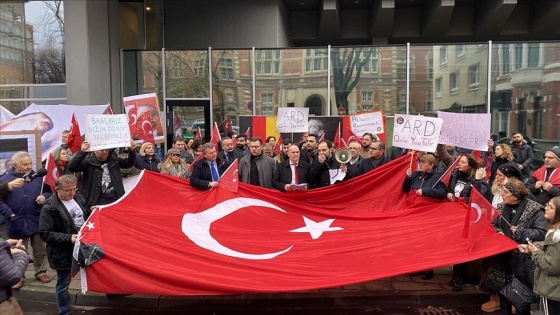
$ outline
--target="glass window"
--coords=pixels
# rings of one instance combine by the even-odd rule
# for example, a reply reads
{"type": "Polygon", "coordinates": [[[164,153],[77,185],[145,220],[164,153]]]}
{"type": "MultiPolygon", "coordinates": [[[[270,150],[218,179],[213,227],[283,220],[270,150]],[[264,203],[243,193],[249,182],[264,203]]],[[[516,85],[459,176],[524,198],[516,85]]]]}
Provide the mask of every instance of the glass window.
{"type": "Polygon", "coordinates": [[[441,98],[442,96],[442,78],[437,78],[435,81],[435,83],[436,97],[441,98]]]}
{"type": "Polygon", "coordinates": [[[523,57],[523,45],[521,44],[515,44],[515,69],[519,69],[522,67],[523,57]]]}
{"type": "Polygon", "coordinates": [[[447,65],[448,59],[448,55],[447,46],[443,46],[441,47],[440,48],[440,65],[447,65]]]}
{"type": "Polygon", "coordinates": [[[455,48],[456,53],[456,57],[457,59],[462,57],[465,56],[466,52],[466,45],[456,45],[455,48]]]}
{"type": "Polygon", "coordinates": [[[432,90],[428,90],[426,93],[426,111],[430,112],[433,111],[433,99],[432,90]]]}
{"type": "Polygon", "coordinates": [[[379,54],[377,49],[374,49],[371,53],[362,51],[360,54],[360,61],[364,64],[363,67],[362,71],[365,73],[378,73],[379,54]],[[369,59],[365,60],[367,59],[369,54],[369,59]]]}
{"type": "Polygon", "coordinates": [[[220,79],[225,80],[234,80],[234,73],[233,64],[234,66],[233,60],[230,56],[225,56],[218,62],[219,66],[219,69],[220,79]]]}
{"type": "Polygon", "coordinates": [[[201,76],[205,74],[207,71],[207,64],[206,66],[207,58],[207,54],[199,54],[193,61],[193,74],[197,76],[201,76]]]}
{"type": "Polygon", "coordinates": [[[427,67],[428,79],[433,79],[433,54],[430,53],[428,56],[427,61],[427,67]]]}
{"type": "Polygon", "coordinates": [[[313,72],[326,71],[328,68],[328,62],[326,50],[322,49],[306,49],[305,60],[305,72],[313,72]]]}
{"type": "Polygon", "coordinates": [[[174,59],[170,62],[172,63],[170,71],[171,72],[170,75],[171,78],[184,78],[184,66],[181,60],[177,59],[174,59]]]}
{"type": "Polygon", "coordinates": [[[274,97],[272,92],[268,92],[261,94],[262,114],[265,115],[273,115],[274,101],[274,97]]]}
{"type": "Polygon", "coordinates": [[[397,51],[396,65],[397,69],[397,80],[406,80],[406,51],[397,51]]]}
{"type": "Polygon", "coordinates": [[[506,74],[510,72],[511,71],[510,62],[510,49],[509,44],[506,44],[502,45],[502,54],[501,58],[502,66],[502,74],[506,74]]]}
{"type": "Polygon", "coordinates": [[[453,94],[457,93],[459,90],[459,72],[457,71],[450,74],[450,93],[453,94]]]}
{"type": "Polygon", "coordinates": [[[529,43],[528,48],[528,62],[527,66],[530,67],[537,67],[539,66],[540,54],[540,44],[538,43],[529,43]]]}
{"type": "Polygon", "coordinates": [[[373,92],[371,91],[362,91],[362,99],[361,97],[362,102],[372,102],[373,100],[373,92]]]}
{"type": "Polygon", "coordinates": [[[209,95],[209,81],[207,65],[208,55],[207,51],[165,51],[166,61],[166,96],[169,98],[207,98],[209,95]]]}
{"type": "Polygon", "coordinates": [[[480,83],[480,78],[479,69],[480,65],[478,64],[476,64],[469,67],[469,88],[478,87],[480,83]]]}
{"type": "Polygon", "coordinates": [[[276,75],[280,73],[281,51],[279,50],[256,50],[256,73],[260,75],[276,75]]]}

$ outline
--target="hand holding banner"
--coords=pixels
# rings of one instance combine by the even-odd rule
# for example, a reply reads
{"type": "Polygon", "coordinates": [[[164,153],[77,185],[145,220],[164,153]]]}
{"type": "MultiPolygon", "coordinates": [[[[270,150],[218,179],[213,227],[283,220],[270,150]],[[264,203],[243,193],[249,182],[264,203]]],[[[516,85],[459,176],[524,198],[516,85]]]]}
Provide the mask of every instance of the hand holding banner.
{"type": "Polygon", "coordinates": [[[393,140],[393,145],[397,147],[406,148],[420,151],[435,152],[438,142],[443,119],[439,118],[420,116],[396,114],[394,119],[393,140]]]}

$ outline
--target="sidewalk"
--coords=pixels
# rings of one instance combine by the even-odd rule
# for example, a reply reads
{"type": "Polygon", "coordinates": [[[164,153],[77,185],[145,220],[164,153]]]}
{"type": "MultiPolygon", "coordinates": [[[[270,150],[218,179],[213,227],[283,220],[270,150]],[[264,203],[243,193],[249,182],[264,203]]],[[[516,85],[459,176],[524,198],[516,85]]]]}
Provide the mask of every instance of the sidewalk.
{"type": "MultiPolygon", "coordinates": [[[[130,309],[153,310],[157,309],[180,310],[201,310],[214,309],[233,310],[284,309],[290,309],[363,306],[400,306],[413,307],[420,306],[449,307],[471,305],[480,305],[487,301],[488,296],[472,285],[466,285],[464,290],[453,293],[446,283],[451,279],[451,271],[450,266],[434,270],[435,276],[430,280],[422,280],[419,275],[413,277],[406,275],[380,280],[347,286],[325,289],[286,293],[248,294],[228,296],[175,296],[133,295],[109,299],[103,294],[91,292],[81,294],[79,275],[72,280],[70,287],[73,305],[82,306],[109,307],[117,307],[121,309],[130,309]]],[[[30,264],[26,273],[25,285],[16,292],[17,299],[30,300],[55,303],[55,297],[56,273],[50,269],[48,273],[53,279],[50,283],[44,284],[34,279],[33,265],[30,264]]]]}

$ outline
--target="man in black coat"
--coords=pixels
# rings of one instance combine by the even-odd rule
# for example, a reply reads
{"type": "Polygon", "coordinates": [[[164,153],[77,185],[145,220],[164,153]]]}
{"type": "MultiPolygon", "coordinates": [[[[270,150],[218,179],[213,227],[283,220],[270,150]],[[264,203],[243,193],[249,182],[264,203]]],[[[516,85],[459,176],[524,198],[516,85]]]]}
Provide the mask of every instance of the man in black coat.
{"type": "Polygon", "coordinates": [[[385,155],[385,146],[383,142],[379,141],[373,141],[370,146],[370,158],[365,158],[363,161],[356,174],[356,176],[364,174],[376,168],[389,162],[388,158],[385,155]]]}
{"type": "Polygon", "coordinates": [[[234,160],[236,159],[240,160],[244,155],[234,150],[233,143],[233,139],[232,139],[228,137],[224,137],[226,138],[222,138],[221,143],[222,150],[221,151],[217,153],[217,157],[221,160],[229,167],[234,160]]]}
{"type": "Polygon", "coordinates": [[[57,273],[57,281],[55,294],[59,310],[59,314],[70,314],[70,307],[71,299],[68,290],[71,280],[72,257],[74,245],[77,239],[79,229],[81,228],[91,213],[90,209],[86,206],[84,197],[77,193],[77,178],[73,175],[63,175],[57,179],[55,185],[56,193],[49,198],[41,210],[39,226],[39,231],[42,239],[47,245],[47,255],[50,265],[57,273]]]}
{"type": "Polygon", "coordinates": [[[224,173],[227,167],[217,156],[215,144],[211,143],[205,143],[202,147],[202,153],[205,157],[194,163],[190,180],[190,185],[195,188],[202,190],[208,190],[218,186],[219,177],[224,173]],[[214,168],[214,171],[211,169],[214,168]]]}
{"type": "Polygon", "coordinates": [[[318,154],[312,165],[310,175],[311,178],[315,179],[315,184],[313,188],[318,188],[331,185],[331,178],[337,175],[332,175],[330,171],[333,170],[333,173],[338,173],[334,170],[345,173],[343,180],[351,179],[354,175],[351,169],[348,168],[346,164],[341,164],[335,159],[332,146],[332,142],[328,140],[324,140],[318,143],[317,150],[318,154]]]}
{"type": "Polygon", "coordinates": [[[111,203],[117,200],[124,195],[125,191],[120,170],[120,168],[126,169],[134,166],[136,162],[135,142],[131,140],[131,148],[128,152],[128,158],[122,158],[114,154],[110,154],[108,149],[98,150],[89,155],[90,144],[86,141],[82,142],[81,150],[77,151],[66,167],[73,172],[83,172],[80,192],[85,197],[87,208],[97,205],[103,205],[111,203]]]}
{"type": "Polygon", "coordinates": [[[309,177],[310,171],[310,164],[299,159],[300,155],[300,150],[298,146],[294,144],[289,146],[287,154],[288,158],[277,165],[273,180],[273,186],[280,191],[287,191],[308,190],[307,186],[297,187],[301,184],[309,184],[313,180],[309,177]]]}

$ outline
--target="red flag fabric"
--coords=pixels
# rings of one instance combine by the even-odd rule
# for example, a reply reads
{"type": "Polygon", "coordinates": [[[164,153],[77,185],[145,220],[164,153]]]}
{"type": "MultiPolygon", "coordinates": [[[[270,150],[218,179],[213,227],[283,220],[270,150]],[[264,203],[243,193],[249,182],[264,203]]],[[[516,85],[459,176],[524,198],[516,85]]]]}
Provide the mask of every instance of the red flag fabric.
{"type": "Polygon", "coordinates": [[[217,122],[214,122],[212,133],[211,137],[210,142],[216,145],[216,148],[219,141],[221,141],[221,136],[218,127],[217,122]]]}
{"type": "Polygon", "coordinates": [[[238,159],[235,159],[234,161],[223,174],[220,178],[218,187],[225,189],[231,192],[237,193],[238,191],[239,178],[238,171],[238,159]]]}
{"type": "Polygon", "coordinates": [[[56,163],[53,158],[52,154],[49,153],[47,159],[45,167],[46,167],[47,173],[44,178],[44,183],[50,186],[52,191],[54,192],[55,185],[55,181],[58,179],[59,175],[58,171],[56,167],[56,163]]]}
{"type": "Polygon", "coordinates": [[[349,143],[353,140],[353,138],[360,143],[360,145],[362,144],[362,140],[361,137],[354,133],[351,129],[347,127],[348,130],[351,134],[351,136],[349,136],[346,142],[349,143]]]}
{"type": "Polygon", "coordinates": [[[442,176],[439,181],[440,181],[447,187],[449,184],[450,178],[453,171],[457,166],[460,159],[459,158],[459,157],[455,159],[455,161],[449,167],[442,176]]]}
{"type": "Polygon", "coordinates": [[[251,127],[248,127],[245,133],[243,134],[248,138],[252,137],[251,136],[250,131],[251,127]]]}
{"type": "Polygon", "coordinates": [[[108,114],[113,115],[113,111],[111,105],[109,104],[107,105],[106,114],[108,114]]]}
{"type": "Polygon", "coordinates": [[[238,182],[238,192],[221,189],[201,191],[186,185],[184,180],[152,172],[143,172],[127,194],[113,204],[101,206],[80,231],[78,248],[83,256],[83,249],[94,248],[96,255],[83,270],[81,279],[88,290],[116,294],[146,294],[169,295],[238,294],[253,292],[281,292],[307,290],[352,284],[446,266],[485,257],[516,248],[518,244],[486,227],[477,237],[471,252],[467,252],[467,240],[461,237],[465,217],[469,208],[466,204],[421,197],[410,199],[400,189],[410,157],[405,155],[361,176],[323,188],[305,191],[280,193],[274,190],[238,182]],[[158,195],[158,203],[153,203],[153,195],[158,195]],[[374,180],[385,184],[371,186],[374,180]],[[154,232],[158,235],[158,242],[153,241],[154,232]],[[140,206],[150,203],[151,207],[140,206]]]}
{"type": "Polygon", "coordinates": [[[137,120],[135,133],[130,135],[136,135],[134,137],[142,140],[146,142],[154,143],[154,135],[151,117],[151,111],[145,111],[137,120]]]}
{"type": "MultiPolygon", "coordinates": [[[[560,187],[560,168],[557,168],[549,178],[548,181],[549,182],[553,185],[560,187]]],[[[544,181],[546,172],[547,171],[545,166],[542,166],[533,173],[532,176],[536,178],[539,181],[544,181]]]]}
{"type": "Polygon", "coordinates": [[[204,159],[204,154],[199,154],[193,161],[189,166],[189,170],[192,172],[194,164],[198,161],[202,159],[203,157],[204,159]]]}
{"type": "MultiPolygon", "coordinates": [[[[467,239],[467,252],[470,253],[473,251],[478,239],[486,235],[490,235],[495,232],[495,231],[487,217],[482,213],[482,209],[477,203],[471,202],[470,208],[466,213],[464,226],[463,237],[467,239]]],[[[464,203],[464,200],[459,202],[464,203]]]]}
{"type": "Polygon", "coordinates": [[[281,153],[282,149],[283,141],[282,137],[279,137],[275,144],[275,148],[274,146],[273,152],[278,155],[279,154],[281,153]]]}
{"type": "Polygon", "coordinates": [[[227,117],[222,123],[222,128],[226,136],[231,132],[233,131],[232,122],[231,118],[229,117],[227,117]]]}
{"type": "Polygon", "coordinates": [[[335,135],[333,140],[333,144],[337,149],[340,148],[341,142],[341,134],[340,123],[339,121],[337,128],[335,132],[335,135]]]}
{"type": "Polygon", "coordinates": [[[127,113],[127,114],[129,118],[129,128],[131,136],[131,137],[137,133],[137,126],[138,118],[137,116],[138,106],[131,106],[127,113]]]}
{"type": "Polygon", "coordinates": [[[318,142],[324,141],[325,140],[325,136],[323,133],[322,135],[319,139],[318,142]]]}
{"type": "Polygon", "coordinates": [[[476,209],[480,208],[482,214],[491,222],[500,215],[499,213],[485,197],[481,195],[479,191],[473,186],[471,190],[470,202],[472,207],[476,209]]]}
{"type": "Polygon", "coordinates": [[[79,150],[81,149],[82,141],[82,139],[80,129],[76,118],[74,113],[72,116],[70,131],[68,138],[68,146],[72,153],[73,154],[74,154],[79,150]]]}
{"type": "Polygon", "coordinates": [[[201,134],[200,127],[197,127],[197,129],[194,134],[194,139],[202,140],[201,134]]]}

